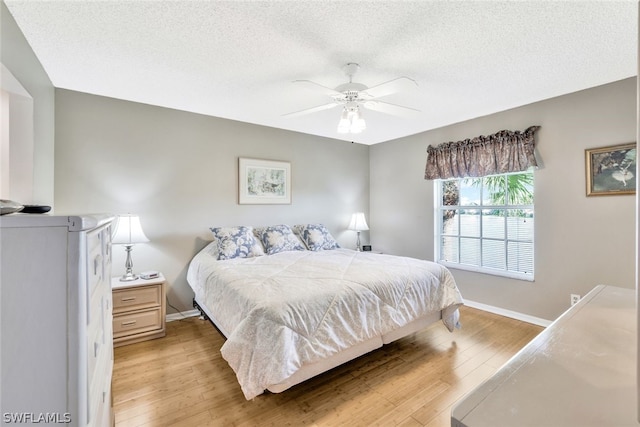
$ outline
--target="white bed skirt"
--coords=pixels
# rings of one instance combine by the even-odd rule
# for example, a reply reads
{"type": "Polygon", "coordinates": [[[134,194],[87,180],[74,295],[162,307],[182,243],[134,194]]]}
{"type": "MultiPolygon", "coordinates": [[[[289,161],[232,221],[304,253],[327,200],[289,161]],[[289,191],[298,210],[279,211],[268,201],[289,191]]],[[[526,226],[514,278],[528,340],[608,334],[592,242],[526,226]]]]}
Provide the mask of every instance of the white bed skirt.
{"type": "MultiPolygon", "coordinates": [[[[415,320],[400,328],[394,330],[389,333],[373,338],[335,354],[328,358],[315,363],[305,365],[284,381],[280,383],[268,386],[266,389],[273,393],[280,393],[296,385],[320,374],[328,371],[345,363],[399,339],[419,331],[436,322],[442,319],[442,315],[441,311],[435,311],[415,320]]],[[[195,297],[194,301],[198,307],[224,336],[227,337],[227,332],[221,328],[215,318],[209,311],[205,305],[201,303],[195,297]]]]}

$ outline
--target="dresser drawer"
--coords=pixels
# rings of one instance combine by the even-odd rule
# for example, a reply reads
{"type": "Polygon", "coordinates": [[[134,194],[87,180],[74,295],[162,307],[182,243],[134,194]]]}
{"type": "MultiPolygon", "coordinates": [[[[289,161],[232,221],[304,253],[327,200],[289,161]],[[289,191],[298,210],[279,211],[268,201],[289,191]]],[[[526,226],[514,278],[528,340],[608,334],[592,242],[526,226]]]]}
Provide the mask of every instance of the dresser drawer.
{"type": "Polygon", "coordinates": [[[109,316],[112,309],[111,302],[111,293],[107,283],[103,281],[99,281],[94,287],[93,293],[89,295],[89,303],[87,309],[87,323],[89,327],[97,322],[101,322],[101,316],[105,316],[105,312],[104,308],[109,308],[109,316]],[[105,298],[108,298],[107,304],[103,306],[105,298]]]}
{"type": "Polygon", "coordinates": [[[112,393],[109,386],[106,386],[102,389],[98,389],[93,395],[92,407],[91,405],[92,412],[89,421],[89,426],[94,426],[109,427],[114,425],[112,421],[111,412],[111,399],[112,393]]]}
{"type": "Polygon", "coordinates": [[[96,374],[89,386],[87,401],[88,407],[87,416],[89,417],[87,422],[89,426],[97,426],[106,427],[111,424],[104,423],[104,410],[110,410],[111,401],[111,381],[113,365],[111,354],[112,350],[112,346],[108,346],[108,351],[103,353],[104,357],[99,358],[95,368],[96,374]]]}
{"type": "Polygon", "coordinates": [[[87,346],[87,382],[90,386],[93,382],[97,372],[97,367],[98,363],[101,358],[104,351],[103,338],[104,331],[100,322],[94,322],[93,324],[89,325],[86,344],[87,346]]]}
{"type": "Polygon", "coordinates": [[[104,269],[105,265],[101,247],[98,246],[89,251],[87,255],[87,277],[88,295],[91,296],[96,290],[101,282],[104,282],[105,277],[104,274],[104,269]]]}
{"type": "Polygon", "coordinates": [[[104,374],[108,368],[110,373],[111,371],[109,367],[112,362],[112,336],[111,332],[112,324],[112,319],[110,306],[111,302],[110,295],[106,294],[99,299],[98,310],[94,310],[94,316],[93,321],[87,326],[87,381],[91,388],[94,383],[102,384],[104,374]]]}
{"type": "Polygon", "coordinates": [[[114,314],[120,313],[124,311],[130,311],[147,308],[157,307],[161,305],[162,301],[162,285],[160,284],[154,285],[144,286],[120,290],[115,290],[113,293],[113,310],[114,314]]]}
{"type": "Polygon", "coordinates": [[[140,311],[132,313],[118,315],[114,315],[113,322],[113,337],[117,338],[125,336],[163,328],[162,309],[159,307],[154,309],[140,311]]]}
{"type": "Polygon", "coordinates": [[[88,232],[86,236],[87,254],[87,275],[88,297],[91,298],[101,285],[109,283],[108,276],[111,269],[111,245],[109,233],[110,227],[103,227],[102,229],[98,229],[88,232]]]}

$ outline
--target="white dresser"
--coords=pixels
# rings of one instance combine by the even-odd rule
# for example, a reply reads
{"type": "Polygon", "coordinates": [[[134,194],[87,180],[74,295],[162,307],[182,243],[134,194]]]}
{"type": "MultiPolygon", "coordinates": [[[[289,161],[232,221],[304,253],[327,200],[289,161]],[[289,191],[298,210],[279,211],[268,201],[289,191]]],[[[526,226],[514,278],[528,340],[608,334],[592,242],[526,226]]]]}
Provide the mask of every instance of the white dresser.
{"type": "Polygon", "coordinates": [[[111,401],[111,378],[113,366],[111,276],[111,224],[113,217],[108,215],[62,216],[12,214],[0,217],[0,412],[3,424],[40,425],[51,423],[63,423],[74,426],[108,426],[113,424],[111,401]]]}
{"type": "Polygon", "coordinates": [[[451,416],[451,427],[499,427],[503,426],[560,427],[611,427],[638,426],[636,369],[637,329],[635,299],[635,289],[598,285],[516,354],[492,376],[454,405],[451,416]]]}

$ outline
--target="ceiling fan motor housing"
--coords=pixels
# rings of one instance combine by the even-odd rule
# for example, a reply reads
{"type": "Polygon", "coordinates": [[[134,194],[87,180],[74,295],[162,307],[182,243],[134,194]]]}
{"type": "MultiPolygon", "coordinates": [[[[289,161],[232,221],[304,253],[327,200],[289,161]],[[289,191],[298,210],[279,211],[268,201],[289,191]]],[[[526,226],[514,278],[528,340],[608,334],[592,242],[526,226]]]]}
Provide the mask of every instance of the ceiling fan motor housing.
{"type": "MultiPolygon", "coordinates": [[[[343,85],[335,89],[337,92],[341,92],[341,96],[335,96],[334,99],[340,102],[350,102],[354,101],[363,100],[360,95],[362,89],[348,88],[341,87],[347,85],[343,85]]],[[[358,84],[346,84],[350,86],[354,85],[363,86],[366,90],[366,86],[358,84]]]]}

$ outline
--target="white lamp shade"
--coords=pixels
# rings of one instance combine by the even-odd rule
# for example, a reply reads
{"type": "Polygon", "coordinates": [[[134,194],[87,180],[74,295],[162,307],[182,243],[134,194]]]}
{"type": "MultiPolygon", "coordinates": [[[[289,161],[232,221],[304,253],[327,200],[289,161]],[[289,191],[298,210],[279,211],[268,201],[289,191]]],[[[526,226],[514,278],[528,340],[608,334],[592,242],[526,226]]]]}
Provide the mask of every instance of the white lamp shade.
{"type": "Polygon", "coordinates": [[[364,214],[365,213],[359,212],[353,214],[349,225],[348,228],[350,230],[360,231],[369,230],[364,214]]]}
{"type": "Polygon", "coordinates": [[[139,216],[135,215],[123,215],[118,217],[115,228],[112,240],[112,244],[121,244],[130,245],[132,244],[149,242],[149,240],[144,233],[142,229],[139,216]]]}

